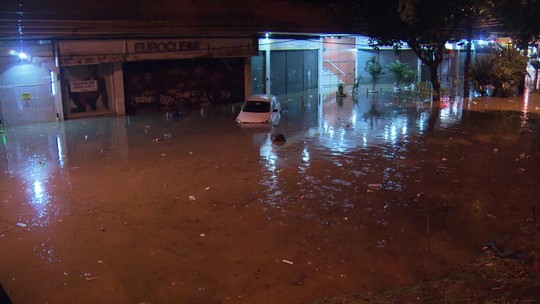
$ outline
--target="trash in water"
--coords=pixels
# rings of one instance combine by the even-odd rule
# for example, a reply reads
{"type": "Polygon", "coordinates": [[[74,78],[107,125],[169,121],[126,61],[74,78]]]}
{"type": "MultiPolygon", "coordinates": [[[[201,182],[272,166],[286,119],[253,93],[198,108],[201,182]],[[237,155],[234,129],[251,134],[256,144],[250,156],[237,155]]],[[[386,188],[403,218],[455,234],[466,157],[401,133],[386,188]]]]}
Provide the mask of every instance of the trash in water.
{"type": "Polygon", "coordinates": [[[170,118],[182,118],[183,116],[183,112],[177,111],[173,111],[171,112],[167,112],[167,116],[170,118]]]}
{"type": "Polygon", "coordinates": [[[190,201],[195,201],[196,199],[196,197],[192,195],[190,195],[189,198],[190,201]]]}
{"type": "Polygon", "coordinates": [[[286,140],[285,135],[281,133],[274,133],[276,134],[272,134],[271,137],[272,142],[282,143],[287,141],[286,140]]]}
{"type": "Polygon", "coordinates": [[[20,222],[16,224],[17,226],[22,227],[27,227],[27,225],[23,223],[20,222]]]}
{"type": "Polygon", "coordinates": [[[159,138],[156,138],[152,141],[157,142],[155,143],[165,140],[161,137],[157,137],[159,138]]]}
{"type": "Polygon", "coordinates": [[[291,261],[284,259],[283,258],[282,262],[288,264],[292,265],[295,264],[291,261]]]}
{"type": "Polygon", "coordinates": [[[95,280],[101,278],[98,276],[92,276],[92,274],[90,273],[85,273],[81,275],[86,278],[85,279],[85,280],[90,281],[95,280]]]}

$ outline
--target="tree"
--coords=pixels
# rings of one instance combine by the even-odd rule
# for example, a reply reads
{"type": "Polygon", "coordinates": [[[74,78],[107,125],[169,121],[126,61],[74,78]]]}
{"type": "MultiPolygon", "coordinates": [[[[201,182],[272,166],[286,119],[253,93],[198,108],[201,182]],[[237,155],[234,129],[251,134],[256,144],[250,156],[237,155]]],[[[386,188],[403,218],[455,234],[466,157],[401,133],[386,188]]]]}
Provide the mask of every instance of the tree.
{"type": "Polygon", "coordinates": [[[386,45],[392,45],[398,50],[405,42],[418,57],[430,70],[430,79],[434,91],[433,100],[440,101],[440,81],[438,73],[438,69],[443,59],[446,43],[455,39],[463,33],[467,20],[471,18],[470,11],[471,5],[476,5],[481,1],[471,0],[437,1],[427,0],[335,0],[334,8],[346,28],[352,32],[365,35],[371,38],[372,45],[376,47],[386,45]]]}
{"type": "MultiPolygon", "coordinates": [[[[523,54],[527,57],[528,53],[528,47],[531,42],[536,42],[540,37],[540,0],[498,0],[493,2],[493,10],[495,17],[503,23],[506,31],[515,43],[518,48],[522,50],[523,54]]],[[[519,89],[521,94],[524,91],[525,75],[523,75],[523,80],[519,89]]]]}
{"type": "Polygon", "coordinates": [[[366,61],[364,69],[371,77],[372,86],[372,90],[375,91],[375,86],[378,81],[380,78],[384,73],[384,69],[380,62],[378,58],[374,55],[375,56],[372,56],[366,61]]]}
{"type": "Polygon", "coordinates": [[[479,22],[481,27],[484,27],[484,23],[488,23],[492,18],[491,8],[493,5],[490,0],[475,0],[470,3],[463,11],[465,19],[465,27],[462,31],[462,35],[464,35],[467,42],[466,45],[466,56],[464,66],[463,97],[468,99],[470,96],[470,91],[471,79],[470,72],[472,56],[472,43],[475,25],[477,27],[479,22]]]}
{"type": "Polygon", "coordinates": [[[405,82],[412,81],[412,78],[415,76],[414,71],[409,68],[407,63],[402,62],[399,60],[394,61],[394,62],[387,64],[386,68],[389,71],[393,74],[397,84],[399,86],[405,83],[405,82]]]}

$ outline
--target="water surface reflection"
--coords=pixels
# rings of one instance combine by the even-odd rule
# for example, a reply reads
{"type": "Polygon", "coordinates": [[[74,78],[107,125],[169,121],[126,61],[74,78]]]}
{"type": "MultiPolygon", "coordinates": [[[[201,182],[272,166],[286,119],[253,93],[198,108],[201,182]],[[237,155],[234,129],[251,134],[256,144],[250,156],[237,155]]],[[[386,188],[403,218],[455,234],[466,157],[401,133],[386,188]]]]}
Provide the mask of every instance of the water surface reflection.
{"type": "Polygon", "coordinates": [[[311,95],[301,107],[291,96],[279,127],[240,127],[233,122],[240,105],[217,106],[186,112],[180,118],[163,113],[125,117],[107,117],[11,128],[2,135],[0,154],[0,246],[13,249],[0,252],[1,282],[17,303],[70,302],[84,295],[85,303],[214,303],[231,301],[272,302],[311,303],[319,298],[359,290],[372,291],[439,276],[471,260],[485,241],[515,228],[518,222],[530,216],[530,206],[540,198],[537,192],[540,146],[538,120],[540,110],[539,95],[528,95],[524,100],[483,98],[442,102],[440,107],[389,97],[336,100],[332,94],[318,100],[311,95]],[[280,144],[272,141],[273,133],[283,133],[288,141],[280,144]]]}

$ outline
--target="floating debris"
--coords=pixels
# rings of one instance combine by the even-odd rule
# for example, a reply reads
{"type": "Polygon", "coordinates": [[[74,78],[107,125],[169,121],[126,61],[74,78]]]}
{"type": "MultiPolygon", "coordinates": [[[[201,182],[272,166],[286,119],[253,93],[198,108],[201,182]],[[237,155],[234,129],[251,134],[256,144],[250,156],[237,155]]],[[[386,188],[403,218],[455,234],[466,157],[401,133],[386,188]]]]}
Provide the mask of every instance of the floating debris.
{"type": "Polygon", "coordinates": [[[280,133],[274,133],[276,134],[272,134],[271,138],[272,142],[279,142],[281,143],[286,142],[286,139],[284,134],[280,133]]]}
{"type": "Polygon", "coordinates": [[[368,184],[368,188],[372,190],[378,190],[382,188],[382,184],[378,183],[371,183],[373,184],[368,184]]]}
{"type": "Polygon", "coordinates": [[[173,112],[168,112],[166,113],[168,118],[183,118],[184,115],[183,112],[177,111],[171,111],[173,112]]]}
{"type": "Polygon", "coordinates": [[[95,276],[93,277],[86,277],[85,280],[87,281],[91,281],[96,280],[101,278],[99,276],[95,276]]]}

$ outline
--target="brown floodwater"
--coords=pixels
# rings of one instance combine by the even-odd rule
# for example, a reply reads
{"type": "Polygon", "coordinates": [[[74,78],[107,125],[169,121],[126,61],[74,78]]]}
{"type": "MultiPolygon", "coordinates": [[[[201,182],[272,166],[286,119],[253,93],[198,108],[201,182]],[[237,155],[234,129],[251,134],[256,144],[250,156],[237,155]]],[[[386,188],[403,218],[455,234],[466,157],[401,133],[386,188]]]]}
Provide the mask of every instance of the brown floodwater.
{"type": "Polygon", "coordinates": [[[390,287],[437,278],[473,260],[480,253],[483,243],[517,229],[519,223],[534,216],[533,207],[539,202],[540,162],[540,96],[536,92],[523,98],[479,98],[442,103],[439,111],[429,103],[363,95],[359,101],[309,95],[282,97],[284,112],[277,128],[239,127],[234,121],[240,105],[213,106],[184,112],[182,118],[164,113],[140,114],[127,117],[102,117],[6,128],[0,136],[0,282],[15,303],[313,303],[319,299],[352,292],[376,292],[390,287]],[[272,143],[272,133],[285,134],[286,143],[272,143]]]}

